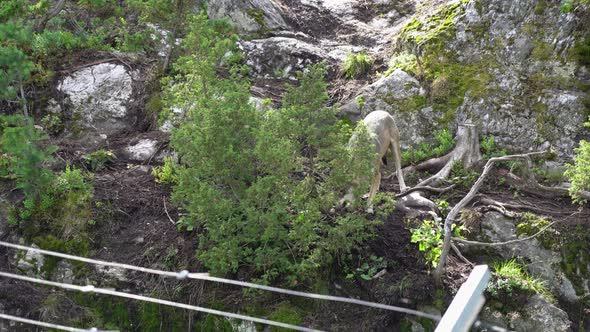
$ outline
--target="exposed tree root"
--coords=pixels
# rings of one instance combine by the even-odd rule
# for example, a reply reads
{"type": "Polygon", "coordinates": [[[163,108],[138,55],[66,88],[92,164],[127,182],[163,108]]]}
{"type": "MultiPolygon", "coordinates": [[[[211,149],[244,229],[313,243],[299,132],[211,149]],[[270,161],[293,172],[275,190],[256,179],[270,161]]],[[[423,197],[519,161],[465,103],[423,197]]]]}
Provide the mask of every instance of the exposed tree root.
{"type": "MultiPolygon", "coordinates": [[[[498,162],[518,160],[527,162],[530,161],[532,156],[547,156],[549,152],[534,152],[534,153],[511,155],[501,157],[493,158],[487,161],[481,174],[466,196],[457,204],[452,209],[447,216],[444,223],[444,239],[442,251],[439,262],[434,272],[435,281],[440,284],[442,280],[442,276],[447,257],[451,248],[452,233],[451,228],[460,211],[476,197],[478,191],[483,184],[485,179],[491,170],[494,164],[498,162]]],[[[534,177],[529,177],[529,179],[534,179],[534,177]]]]}
{"type": "Polygon", "coordinates": [[[503,208],[504,210],[508,209],[519,210],[525,210],[548,215],[559,215],[570,214],[567,212],[550,209],[546,209],[526,204],[515,204],[500,202],[490,198],[483,196],[479,197],[479,202],[487,206],[494,206],[503,208]]]}
{"type": "MultiPolygon", "coordinates": [[[[456,242],[468,245],[486,246],[491,247],[507,245],[513,244],[530,240],[538,236],[554,225],[560,222],[564,222],[574,216],[581,213],[581,211],[578,211],[571,214],[566,218],[554,221],[541,229],[536,233],[527,237],[512,240],[503,242],[483,242],[467,240],[455,237],[452,237],[452,240],[456,242]]],[[[451,246],[455,246],[452,243],[451,246]]]]}
{"type": "Polygon", "coordinates": [[[479,143],[479,136],[477,132],[477,126],[470,123],[465,123],[460,125],[459,125],[456,137],[456,146],[450,153],[445,156],[427,161],[418,166],[424,167],[428,165],[434,166],[446,161],[438,173],[419,183],[417,186],[436,186],[439,184],[450,175],[452,167],[456,162],[461,162],[464,167],[468,168],[472,166],[482,159],[481,158],[479,143]]]}
{"type": "MultiPolygon", "coordinates": [[[[569,191],[567,188],[551,187],[540,184],[535,178],[533,170],[533,163],[531,158],[522,158],[524,168],[520,177],[510,172],[507,177],[509,184],[519,187],[523,192],[547,198],[564,197],[569,197],[569,191]]],[[[586,200],[590,200],[590,192],[583,192],[579,195],[586,200]]]]}

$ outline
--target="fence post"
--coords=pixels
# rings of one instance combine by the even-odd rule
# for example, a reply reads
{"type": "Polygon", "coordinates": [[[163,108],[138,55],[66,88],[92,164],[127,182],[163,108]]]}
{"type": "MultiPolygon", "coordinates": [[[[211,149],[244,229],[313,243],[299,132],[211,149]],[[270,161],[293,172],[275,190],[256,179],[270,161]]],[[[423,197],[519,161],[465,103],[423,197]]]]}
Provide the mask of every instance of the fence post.
{"type": "Polygon", "coordinates": [[[487,265],[479,265],[474,267],[467,280],[460,288],[450,305],[447,309],[436,328],[434,332],[464,332],[469,331],[485,302],[483,294],[491,277],[491,274],[487,265]]]}

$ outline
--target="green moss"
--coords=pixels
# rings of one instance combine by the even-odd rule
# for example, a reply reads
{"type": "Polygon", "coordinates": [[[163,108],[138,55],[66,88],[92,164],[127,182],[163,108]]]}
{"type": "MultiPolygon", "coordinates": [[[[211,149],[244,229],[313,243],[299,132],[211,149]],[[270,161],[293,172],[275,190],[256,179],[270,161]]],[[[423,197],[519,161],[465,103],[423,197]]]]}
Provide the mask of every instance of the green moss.
{"type": "Polygon", "coordinates": [[[590,271],[588,267],[590,264],[590,235],[582,225],[577,225],[575,229],[569,232],[562,247],[562,256],[561,267],[564,272],[573,285],[577,295],[584,295],[585,293],[584,282],[590,278],[590,271]]]}
{"type": "Polygon", "coordinates": [[[584,37],[576,43],[572,49],[572,56],[582,65],[590,65],[590,34],[586,33],[584,37]]]}
{"type": "MultiPolygon", "coordinates": [[[[517,236],[530,236],[535,234],[549,225],[549,221],[539,216],[529,212],[522,214],[517,225],[517,236]]],[[[558,250],[561,244],[559,233],[554,228],[549,228],[537,237],[537,239],[544,248],[551,250],[558,250]]]]}
{"type": "Polygon", "coordinates": [[[417,95],[413,95],[413,96],[400,100],[396,101],[394,106],[396,106],[402,112],[406,112],[417,111],[423,108],[427,105],[427,98],[424,96],[417,95]]]}
{"type": "Polygon", "coordinates": [[[537,15],[542,15],[545,11],[547,7],[547,1],[545,0],[539,0],[539,1],[535,7],[534,12],[537,15]]]}
{"type": "Polygon", "coordinates": [[[384,74],[387,78],[394,70],[400,69],[406,72],[411,75],[416,76],[417,74],[417,60],[415,55],[405,52],[394,54],[391,58],[389,62],[389,66],[388,70],[384,74]]]}
{"type": "MultiPolygon", "coordinates": [[[[37,245],[42,249],[65,253],[69,254],[73,254],[84,257],[88,256],[90,248],[90,242],[88,238],[84,236],[80,236],[68,241],[60,239],[50,234],[45,234],[33,238],[31,242],[37,245]]],[[[41,271],[46,277],[51,277],[55,271],[59,262],[62,259],[51,256],[45,256],[44,260],[44,264],[41,271]]],[[[80,276],[86,273],[87,269],[85,263],[72,261],[71,263],[74,268],[74,273],[76,276],[80,276]]]]}
{"type": "Polygon", "coordinates": [[[457,63],[450,63],[445,60],[432,59],[433,55],[428,61],[426,77],[431,83],[430,89],[430,93],[433,109],[445,114],[439,124],[443,125],[452,122],[455,118],[457,108],[462,105],[467,91],[469,91],[472,98],[476,99],[486,97],[491,91],[488,85],[492,79],[491,75],[487,71],[485,64],[473,64],[465,65],[457,63]]]}
{"type": "Polygon", "coordinates": [[[427,42],[438,38],[445,33],[454,33],[454,22],[455,18],[463,14],[465,10],[465,1],[461,1],[449,5],[442,8],[422,22],[414,17],[402,30],[400,35],[403,40],[417,45],[421,45],[427,42]]]}
{"type": "MultiPolygon", "coordinates": [[[[301,325],[302,319],[302,312],[299,308],[292,305],[288,302],[281,302],[269,316],[269,319],[272,320],[290,324],[297,325],[301,325]]],[[[290,330],[282,328],[272,327],[270,331],[290,331],[290,330]]]]}
{"type": "Polygon", "coordinates": [[[262,32],[266,32],[270,30],[269,26],[268,25],[264,19],[264,12],[260,9],[250,9],[247,11],[247,15],[253,19],[261,28],[262,32]]]}
{"type": "Polygon", "coordinates": [[[538,102],[533,104],[531,109],[534,113],[537,130],[540,136],[544,139],[550,139],[552,135],[550,134],[552,133],[551,129],[555,127],[556,122],[555,115],[548,112],[548,107],[545,103],[538,102]]]}
{"type": "Polygon", "coordinates": [[[552,56],[553,52],[553,50],[549,44],[545,42],[541,42],[537,41],[531,53],[531,58],[534,60],[541,61],[545,61],[549,60],[552,56]]]}

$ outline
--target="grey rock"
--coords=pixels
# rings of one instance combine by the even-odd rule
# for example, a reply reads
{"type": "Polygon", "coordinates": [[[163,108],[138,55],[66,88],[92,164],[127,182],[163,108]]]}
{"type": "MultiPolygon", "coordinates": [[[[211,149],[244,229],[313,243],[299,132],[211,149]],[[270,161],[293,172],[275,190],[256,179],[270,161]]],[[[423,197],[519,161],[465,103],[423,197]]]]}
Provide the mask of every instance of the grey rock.
{"type": "Polygon", "coordinates": [[[522,310],[523,314],[522,316],[514,318],[511,322],[511,326],[517,331],[535,332],[540,331],[567,332],[571,330],[571,323],[566,313],[549,302],[546,299],[539,295],[533,295],[526,303],[522,310]]]}
{"type": "Polygon", "coordinates": [[[282,9],[274,0],[214,0],[208,1],[207,12],[210,18],[215,19],[226,19],[231,23],[242,33],[251,33],[263,30],[269,29],[273,30],[278,29],[286,29],[289,27],[283,18],[284,14],[282,9]]]}
{"type": "Polygon", "coordinates": [[[234,319],[227,319],[230,323],[233,331],[236,332],[257,332],[258,330],[255,323],[250,321],[242,321],[234,319]]]}
{"type": "Polygon", "coordinates": [[[72,265],[68,262],[64,261],[60,261],[59,263],[58,261],[57,267],[53,275],[53,278],[58,282],[69,284],[72,284],[74,280],[74,274],[72,265]]]}
{"type": "MultiPolygon", "coordinates": [[[[17,268],[21,271],[27,275],[32,276],[38,276],[44,264],[44,258],[43,254],[33,250],[28,250],[23,254],[21,250],[16,253],[15,259],[17,259],[17,268]]],[[[29,247],[40,249],[37,245],[33,244],[29,247]]],[[[22,243],[25,241],[20,241],[18,242],[22,243]]]]}
{"type": "Polygon", "coordinates": [[[77,116],[81,117],[80,125],[88,130],[108,135],[115,134],[128,126],[126,119],[129,115],[127,105],[131,100],[133,91],[132,84],[132,76],[123,65],[104,63],[82,69],[75,72],[60,82],[57,88],[63,94],[69,110],[77,116]]]}
{"type": "Polygon", "coordinates": [[[98,265],[94,265],[97,272],[101,277],[100,280],[102,284],[107,285],[115,285],[121,282],[124,282],[128,280],[126,276],[126,272],[125,268],[98,265]]]}
{"type": "MultiPolygon", "coordinates": [[[[542,247],[535,238],[531,240],[524,241],[511,245],[499,246],[493,247],[493,251],[505,259],[509,259],[516,257],[529,262],[527,266],[531,273],[536,277],[546,281],[548,288],[555,294],[571,302],[578,301],[578,297],[571,282],[561,270],[560,265],[562,259],[560,254],[542,247]]],[[[489,212],[484,215],[481,222],[482,232],[482,240],[490,242],[503,242],[517,239],[515,222],[496,212],[489,212]]]]}
{"type": "MultiPolygon", "coordinates": [[[[536,331],[566,332],[571,331],[571,322],[568,317],[567,313],[557,307],[538,294],[535,294],[529,298],[525,304],[517,311],[509,312],[505,314],[485,306],[480,313],[481,320],[493,325],[519,332],[538,332],[536,331]]],[[[481,331],[480,328],[475,330],[481,331]]]]}
{"type": "Polygon", "coordinates": [[[125,152],[130,159],[137,161],[145,161],[155,156],[158,150],[158,146],[159,142],[155,140],[151,139],[141,139],[135,144],[126,148],[125,152]]]}
{"type": "Polygon", "coordinates": [[[335,65],[337,63],[336,58],[315,44],[293,38],[283,37],[270,37],[272,38],[258,39],[247,41],[241,41],[239,45],[240,49],[246,53],[247,61],[248,66],[253,69],[254,74],[258,76],[281,77],[290,77],[294,78],[294,72],[303,70],[307,65],[319,62],[323,60],[328,60],[329,64],[335,65]]]}

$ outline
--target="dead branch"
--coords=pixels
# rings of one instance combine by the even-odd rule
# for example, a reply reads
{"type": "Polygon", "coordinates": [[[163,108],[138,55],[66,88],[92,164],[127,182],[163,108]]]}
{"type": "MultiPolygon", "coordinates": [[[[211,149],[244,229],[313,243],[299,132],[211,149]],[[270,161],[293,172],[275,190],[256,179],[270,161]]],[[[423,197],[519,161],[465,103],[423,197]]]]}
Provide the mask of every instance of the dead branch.
{"type": "Polygon", "coordinates": [[[565,221],[574,216],[581,213],[581,211],[578,211],[571,214],[566,218],[554,221],[541,229],[536,233],[530,236],[523,238],[501,242],[483,242],[467,240],[460,238],[456,237],[452,237],[452,240],[462,244],[471,245],[486,246],[491,247],[507,245],[513,244],[530,240],[538,236],[557,223],[565,221]]]}
{"type": "Polygon", "coordinates": [[[44,17],[36,24],[35,29],[36,32],[40,32],[45,29],[46,24],[54,17],[58,15],[63,9],[66,1],[64,0],[58,0],[58,3],[49,11],[45,17],[44,17]]]}
{"type": "Polygon", "coordinates": [[[174,225],[176,225],[176,223],[171,217],[168,211],[166,204],[166,199],[167,198],[163,197],[163,204],[165,211],[166,214],[170,222],[174,225]]]}
{"type": "Polygon", "coordinates": [[[487,161],[481,174],[466,196],[457,204],[452,209],[447,216],[444,223],[444,239],[442,251],[439,262],[433,274],[437,283],[440,285],[442,281],[442,275],[443,271],[451,245],[451,241],[452,233],[451,228],[460,211],[476,196],[478,190],[483,184],[485,179],[491,170],[494,164],[498,162],[517,160],[526,160],[533,156],[544,156],[550,154],[547,152],[535,152],[526,154],[511,155],[500,157],[492,158],[487,161]]]}
{"type": "MultiPolygon", "coordinates": [[[[567,188],[551,187],[540,184],[535,178],[533,168],[533,161],[529,158],[523,158],[524,166],[525,166],[522,175],[520,177],[511,172],[507,176],[510,184],[518,186],[523,191],[527,193],[548,198],[561,197],[569,197],[569,191],[567,188]]],[[[581,197],[587,200],[590,200],[590,192],[585,191],[581,193],[581,197]]]]}
{"type": "Polygon", "coordinates": [[[464,257],[458,248],[453,244],[451,244],[451,248],[460,259],[467,264],[473,267],[474,265],[473,263],[468,260],[468,259],[464,257]]]}

